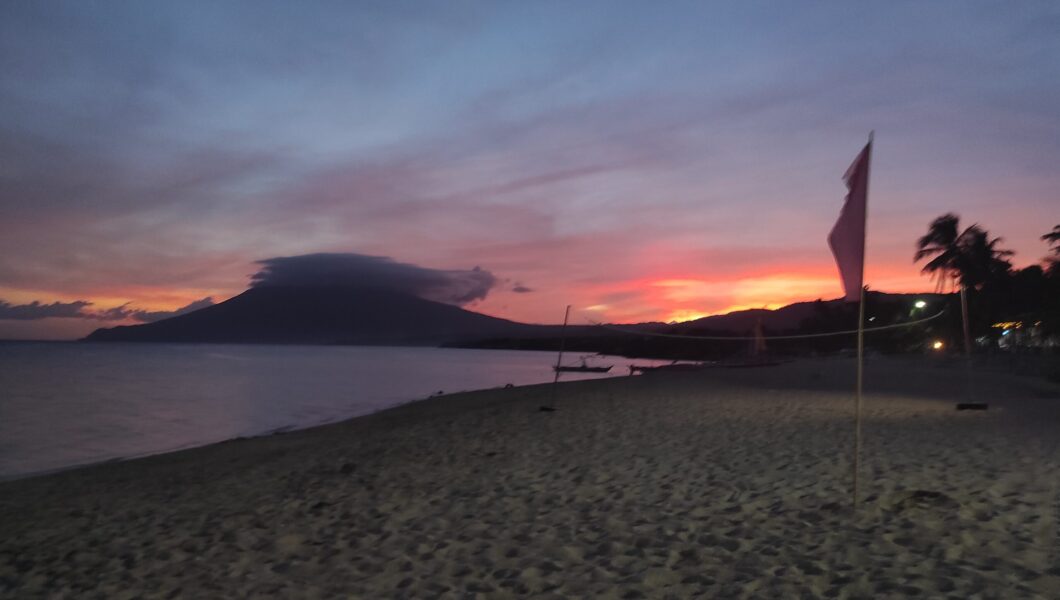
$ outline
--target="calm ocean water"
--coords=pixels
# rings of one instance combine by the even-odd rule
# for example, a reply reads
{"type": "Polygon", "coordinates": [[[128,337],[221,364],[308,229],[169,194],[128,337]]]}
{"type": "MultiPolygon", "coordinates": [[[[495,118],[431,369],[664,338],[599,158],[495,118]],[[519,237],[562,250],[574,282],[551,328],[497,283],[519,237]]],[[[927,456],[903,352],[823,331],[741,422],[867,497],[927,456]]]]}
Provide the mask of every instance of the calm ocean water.
{"type": "MultiPolygon", "coordinates": [[[[302,428],[369,413],[441,391],[453,392],[551,381],[555,353],[425,348],[134,344],[0,343],[0,478],[9,478],[120,458],[143,456],[281,430],[302,428]]],[[[629,359],[610,357],[589,362],[615,365],[610,375],[626,375],[629,359]]],[[[602,375],[564,374],[563,380],[594,378],[602,375]]]]}

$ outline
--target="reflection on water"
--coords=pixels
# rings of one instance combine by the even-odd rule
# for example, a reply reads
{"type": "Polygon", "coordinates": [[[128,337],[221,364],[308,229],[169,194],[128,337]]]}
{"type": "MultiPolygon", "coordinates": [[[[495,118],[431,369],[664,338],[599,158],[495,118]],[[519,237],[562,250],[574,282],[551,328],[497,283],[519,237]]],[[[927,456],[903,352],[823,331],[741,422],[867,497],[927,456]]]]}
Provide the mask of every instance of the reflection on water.
{"type": "MultiPolygon", "coordinates": [[[[0,479],[116,458],[140,456],[290,428],[299,428],[365,414],[441,391],[450,392],[551,381],[555,354],[538,352],[390,347],[247,346],[229,345],[0,343],[0,479]]],[[[627,374],[630,360],[610,357],[598,361],[615,365],[609,375],[564,373],[564,380],[627,374]]]]}

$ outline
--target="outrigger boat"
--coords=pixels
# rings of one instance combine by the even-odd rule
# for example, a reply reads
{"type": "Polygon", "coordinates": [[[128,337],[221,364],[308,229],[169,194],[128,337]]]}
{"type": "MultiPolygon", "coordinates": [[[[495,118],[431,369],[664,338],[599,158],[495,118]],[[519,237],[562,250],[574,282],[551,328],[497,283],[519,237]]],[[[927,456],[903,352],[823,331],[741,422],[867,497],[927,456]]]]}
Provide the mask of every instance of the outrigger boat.
{"type": "Polygon", "coordinates": [[[642,373],[669,371],[698,371],[714,365],[700,362],[698,363],[680,363],[676,361],[670,364],[654,366],[640,365],[629,365],[630,375],[638,372],[642,373]]]}
{"type": "Polygon", "coordinates": [[[553,367],[555,372],[583,372],[602,373],[610,371],[613,365],[603,366],[588,366],[584,357],[582,357],[580,365],[557,365],[553,367]]]}

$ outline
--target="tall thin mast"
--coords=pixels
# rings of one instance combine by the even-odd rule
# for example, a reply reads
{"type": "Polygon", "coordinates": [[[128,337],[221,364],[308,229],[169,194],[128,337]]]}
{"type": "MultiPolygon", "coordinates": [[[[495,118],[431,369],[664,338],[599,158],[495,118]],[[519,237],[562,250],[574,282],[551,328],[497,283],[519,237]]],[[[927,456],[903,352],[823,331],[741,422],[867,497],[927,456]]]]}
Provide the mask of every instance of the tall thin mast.
{"type": "Polygon", "coordinates": [[[560,377],[560,368],[562,364],[562,358],[564,353],[566,329],[568,324],[571,305],[567,305],[566,307],[557,360],[554,370],[555,372],[550,404],[547,406],[541,406],[539,410],[549,412],[556,410],[555,409],[558,381],[560,377]]]}

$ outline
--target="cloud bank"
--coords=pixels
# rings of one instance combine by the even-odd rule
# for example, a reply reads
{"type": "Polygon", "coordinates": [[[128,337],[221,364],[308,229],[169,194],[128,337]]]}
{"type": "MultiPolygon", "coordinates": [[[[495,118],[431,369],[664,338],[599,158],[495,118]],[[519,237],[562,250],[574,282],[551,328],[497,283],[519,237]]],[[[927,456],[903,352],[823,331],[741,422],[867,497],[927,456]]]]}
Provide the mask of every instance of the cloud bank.
{"type": "Polygon", "coordinates": [[[398,262],[388,257],[372,256],[353,253],[318,253],[297,256],[277,257],[256,261],[264,267],[251,277],[251,287],[280,286],[350,286],[412,295],[429,300],[462,306],[483,299],[497,283],[497,279],[492,273],[477,266],[469,270],[439,270],[398,262]]]}
{"type": "Polygon", "coordinates": [[[43,304],[37,301],[21,305],[14,305],[0,299],[0,320],[35,320],[53,317],[61,317],[84,318],[83,309],[92,303],[85,301],[77,301],[68,303],[56,302],[49,304],[43,304]]]}
{"type": "Polygon", "coordinates": [[[128,304],[101,310],[88,310],[92,303],[82,300],[67,303],[59,302],[44,304],[37,301],[26,304],[16,305],[0,300],[0,320],[14,320],[27,321],[51,318],[69,318],[105,321],[114,321],[131,320],[148,323],[188,313],[214,304],[212,297],[206,297],[172,311],[152,311],[130,308],[128,304]]]}
{"type": "Polygon", "coordinates": [[[173,311],[152,311],[136,310],[131,312],[129,316],[134,319],[145,323],[149,323],[181,315],[214,305],[213,297],[206,297],[190,303],[173,311]]]}

